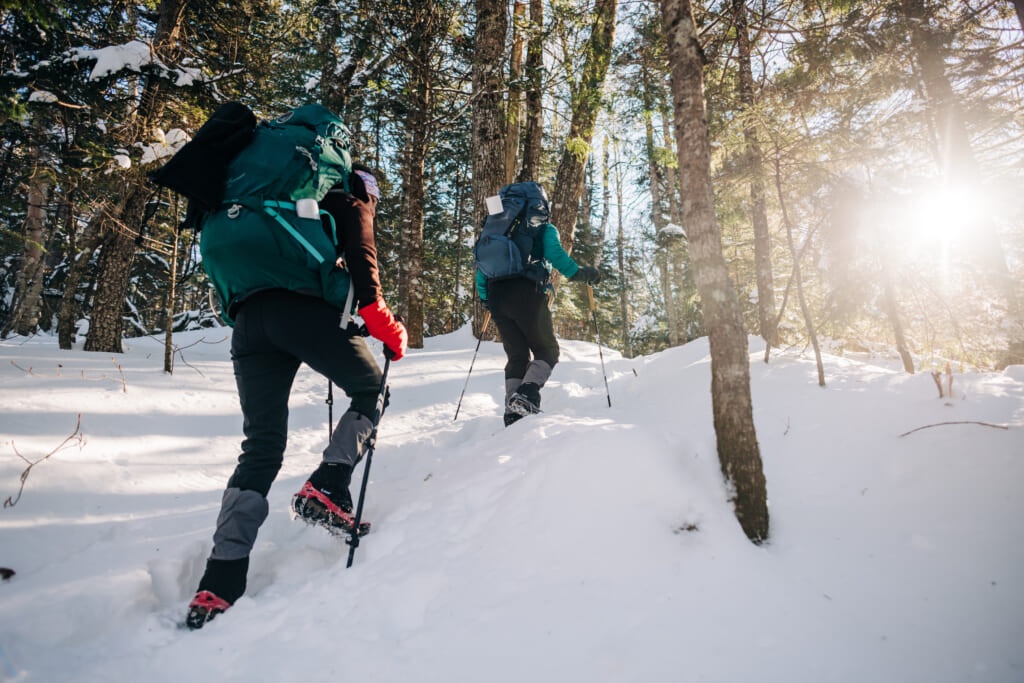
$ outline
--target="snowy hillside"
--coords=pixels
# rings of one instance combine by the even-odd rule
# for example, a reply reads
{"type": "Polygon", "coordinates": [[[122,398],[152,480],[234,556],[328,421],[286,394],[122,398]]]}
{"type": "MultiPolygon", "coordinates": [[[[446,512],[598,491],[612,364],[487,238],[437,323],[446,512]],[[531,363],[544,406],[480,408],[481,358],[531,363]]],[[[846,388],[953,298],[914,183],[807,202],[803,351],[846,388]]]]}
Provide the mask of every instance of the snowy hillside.
{"type": "Polygon", "coordinates": [[[285,464],[270,494],[271,511],[252,556],[248,594],[198,633],[179,628],[208,553],[221,494],[237,456],[241,427],[225,329],[177,335],[181,352],[173,376],[162,373],[162,345],[155,339],[131,340],[124,356],[59,351],[54,337],[12,338],[0,344],[0,498],[16,497],[26,462],[41,459],[73,433],[79,413],[84,441],[33,466],[17,505],[0,510],[0,565],[17,573],[0,584],[0,678],[11,681],[136,681],[563,682],[1021,682],[1024,674],[1024,366],[998,374],[956,375],[953,400],[941,400],[928,373],[908,377],[887,361],[826,358],[827,388],[817,387],[814,361],[790,351],[761,364],[761,344],[751,339],[753,403],[771,503],[771,542],[758,548],[746,540],[732,514],[719,470],[711,421],[707,341],[632,360],[604,351],[613,406],[609,409],[596,346],[562,340],[562,357],[544,394],[544,413],[503,429],[500,414],[503,356],[498,344],[483,342],[457,423],[452,420],[476,342],[467,329],[433,340],[392,366],[392,404],[382,422],[364,514],[375,524],[346,570],[347,545],[289,518],[288,501],[317,463],[327,435],[326,381],[304,368],[291,395],[291,432],[285,464]]]}

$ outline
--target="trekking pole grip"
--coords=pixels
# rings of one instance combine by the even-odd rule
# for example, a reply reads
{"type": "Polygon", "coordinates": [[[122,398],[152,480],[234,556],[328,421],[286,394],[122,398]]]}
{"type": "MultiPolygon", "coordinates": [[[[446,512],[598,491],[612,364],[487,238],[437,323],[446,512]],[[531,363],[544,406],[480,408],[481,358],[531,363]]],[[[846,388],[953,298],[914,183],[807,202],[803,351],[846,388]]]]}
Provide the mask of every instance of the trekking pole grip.
{"type": "Polygon", "coordinates": [[[590,310],[595,312],[595,305],[593,295],[593,288],[590,284],[587,288],[590,310]]]}

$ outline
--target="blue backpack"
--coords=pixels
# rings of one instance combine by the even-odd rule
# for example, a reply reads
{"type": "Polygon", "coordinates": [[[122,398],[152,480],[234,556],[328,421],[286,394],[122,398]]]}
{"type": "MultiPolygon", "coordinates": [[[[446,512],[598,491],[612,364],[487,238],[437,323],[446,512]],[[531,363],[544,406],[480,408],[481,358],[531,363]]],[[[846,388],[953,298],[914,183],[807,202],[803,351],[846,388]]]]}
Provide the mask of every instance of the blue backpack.
{"type": "Polygon", "coordinates": [[[521,182],[504,186],[499,192],[502,205],[502,213],[490,214],[485,219],[481,233],[473,249],[476,266],[488,281],[519,277],[524,277],[543,283],[549,279],[549,271],[541,259],[532,256],[535,240],[549,220],[550,214],[547,196],[542,186],[535,182],[521,182]]]}

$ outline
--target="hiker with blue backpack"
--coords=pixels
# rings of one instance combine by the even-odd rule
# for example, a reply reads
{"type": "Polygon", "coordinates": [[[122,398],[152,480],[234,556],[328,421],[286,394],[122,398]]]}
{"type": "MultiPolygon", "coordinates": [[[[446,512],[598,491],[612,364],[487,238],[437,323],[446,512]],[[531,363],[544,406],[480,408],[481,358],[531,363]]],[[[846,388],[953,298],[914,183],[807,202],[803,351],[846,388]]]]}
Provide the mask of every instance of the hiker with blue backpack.
{"type": "Polygon", "coordinates": [[[497,196],[488,198],[488,214],[473,252],[477,267],[476,288],[483,305],[490,314],[500,334],[507,360],[505,367],[505,400],[504,425],[508,427],[523,417],[540,412],[541,392],[559,358],[559,349],[548,304],[548,293],[553,290],[551,283],[551,267],[573,282],[593,285],[601,282],[601,274],[596,268],[578,265],[561,246],[557,229],[549,221],[550,214],[547,196],[542,186],[535,182],[521,182],[503,186],[497,196]]]}
{"type": "Polygon", "coordinates": [[[303,362],[342,388],[352,401],[334,429],[320,464],[291,500],[295,516],[336,533],[365,534],[369,525],[357,525],[349,489],[353,468],[372,446],[386,390],[379,367],[351,314],[358,312],[369,335],[383,342],[389,361],[402,359],[407,347],[407,330],[391,313],[381,293],[373,226],[380,190],[369,168],[350,163],[347,131],[338,118],[321,105],[305,105],[274,120],[260,122],[241,104],[229,103],[218,109],[190,142],[152,180],[189,196],[199,235],[203,265],[221,299],[223,320],[232,326],[231,354],[243,419],[244,438],[236,468],[227,483],[213,537],[213,547],[185,622],[194,630],[231,606],[245,591],[250,556],[259,528],[269,514],[267,494],[282,465],[287,436],[288,400],[294,378],[303,362]]]}

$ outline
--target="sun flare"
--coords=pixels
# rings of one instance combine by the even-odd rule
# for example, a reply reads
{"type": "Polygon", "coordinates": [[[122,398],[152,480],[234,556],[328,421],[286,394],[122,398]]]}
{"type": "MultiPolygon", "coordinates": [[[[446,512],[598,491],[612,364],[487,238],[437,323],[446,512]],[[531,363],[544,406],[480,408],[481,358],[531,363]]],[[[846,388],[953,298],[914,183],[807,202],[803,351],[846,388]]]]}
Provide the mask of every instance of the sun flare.
{"type": "Polygon", "coordinates": [[[908,225],[916,236],[948,245],[969,236],[971,226],[980,213],[981,199],[978,193],[968,186],[936,188],[915,196],[908,205],[908,225]]]}

